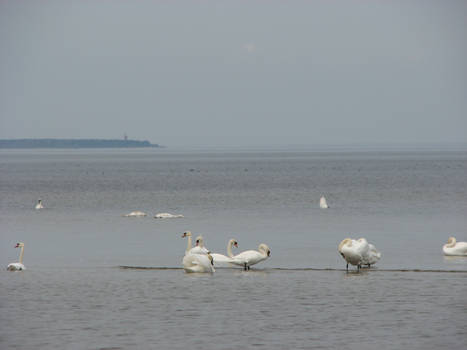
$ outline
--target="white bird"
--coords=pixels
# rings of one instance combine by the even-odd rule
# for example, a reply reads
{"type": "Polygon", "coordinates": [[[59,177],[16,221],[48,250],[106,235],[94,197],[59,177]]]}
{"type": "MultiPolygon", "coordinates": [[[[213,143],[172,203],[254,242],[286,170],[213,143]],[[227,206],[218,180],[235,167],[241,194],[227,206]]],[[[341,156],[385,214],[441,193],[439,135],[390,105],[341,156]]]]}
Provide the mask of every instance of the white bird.
{"type": "Polygon", "coordinates": [[[258,246],[258,251],[252,250],[248,250],[238,254],[232,257],[231,263],[237,265],[243,266],[245,271],[250,269],[250,266],[254,265],[270,257],[270,248],[265,244],[263,243],[258,246]]]}
{"type": "Polygon", "coordinates": [[[183,218],[184,216],[180,214],[161,213],[156,213],[158,214],[155,214],[154,218],[158,219],[175,218],[183,218]]]}
{"type": "Polygon", "coordinates": [[[369,269],[371,267],[370,266],[374,264],[380,260],[381,256],[381,252],[378,251],[373,244],[368,243],[366,239],[365,238],[361,238],[357,240],[362,244],[362,249],[366,249],[362,252],[362,265],[367,265],[369,269]]]}
{"type": "Polygon", "coordinates": [[[445,255],[450,256],[467,256],[467,242],[457,242],[455,237],[450,237],[447,244],[443,245],[443,251],[445,255]]]}
{"type": "Polygon", "coordinates": [[[190,253],[195,254],[210,254],[210,251],[204,245],[204,240],[202,236],[200,235],[198,236],[197,236],[195,241],[195,245],[191,250],[190,248],[190,253]]]}
{"type": "Polygon", "coordinates": [[[141,211],[134,211],[127,214],[125,214],[121,216],[128,217],[143,217],[147,216],[147,214],[141,211]]]}
{"type": "Polygon", "coordinates": [[[20,261],[15,263],[11,263],[7,266],[7,270],[12,271],[18,271],[25,270],[25,266],[23,265],[24,247],[24,243],[20,242],[16,244],[15,248],[21,248],[20,253],[19,260],[20,261]]]}
{"type": "Polygon", "coordinates": [[[40,210],[38,209],[43,209],[44,207],[42,203],[42,200],[40,199],[38,199],[38,201],[35,207],[35,209],[40,210]]]}
{"type": "Polygon", "coordinates": [[[323,209],[327,209],[329,207],[327,203],[326,199],[323,195],[320,199],[320,208],[323,209]]]}
{"type": "Polygon", "coordinates": [[[232,247],[234,247],[238,248],[238,242],[234,239],[230,239],[227,244],[227,256],[222,254],[215,253],[211,253],[212,258],[213,256],[214,263],[215,265],[221,263],[231,263],[234,256],[232,252],[232,247]]]}
{"type": "Polygon", "coordinates": [[[363,259],[363,255],[368,253],[367,252],[369,248],[367,241],[358,241],[348,238],[346,238],[339,244],[338,249],[339,252],[346,261],[347,263],[346,267],[347,271],[349,262],[352,265],[357,266],[358,271],[362,265],[363,259]]]}
{"type": "Polygon", "coordinates": [[[208,253],[196,253],[192,252],[192,235],[190,231],[186,231],[181,237],[188,237],[187,248],[184,256],[182,262],[184,270],[188,273],[201,272],[211,272],[211,273],[215,272],[213,264],[213,260],[212,256],[208,253]]]}

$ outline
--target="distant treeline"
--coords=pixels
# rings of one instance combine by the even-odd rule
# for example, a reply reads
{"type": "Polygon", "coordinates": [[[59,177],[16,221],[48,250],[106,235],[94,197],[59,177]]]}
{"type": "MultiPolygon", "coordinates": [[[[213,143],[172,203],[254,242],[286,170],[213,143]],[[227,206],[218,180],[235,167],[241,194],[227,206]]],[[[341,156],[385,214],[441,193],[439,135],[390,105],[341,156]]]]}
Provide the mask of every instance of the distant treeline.
{"type": "Polygon", "coordinates": [[[8,139],[0,140],[0,148],[20,149],[33,148],[137,148],[162,147],[157,144],[152,144],[148,141],[129,140],[109,139],[8,139]]]}

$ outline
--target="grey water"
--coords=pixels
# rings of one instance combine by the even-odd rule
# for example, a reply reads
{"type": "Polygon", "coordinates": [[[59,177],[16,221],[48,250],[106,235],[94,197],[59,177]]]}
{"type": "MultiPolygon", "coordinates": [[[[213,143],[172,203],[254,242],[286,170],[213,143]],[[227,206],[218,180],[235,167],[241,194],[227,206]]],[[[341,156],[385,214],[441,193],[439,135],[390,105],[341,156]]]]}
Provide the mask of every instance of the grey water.
{"type": "Polygon", "coordinates": [[[388,349],[412,348],[416,349],[461,348],[467,344],[467,257],[443,257],[441,248],[450,235],[467,242],[467,152],[460,150],[386,150],[374,151],[352,150],[213,151],[127,150],[0,150],[0,264],[4,266],[18,260],[18,250],[13,248],[17,241],[25,242],[24,263],[27,269],[21,272],[0,271],[0,349],[7,349],[231,349],[238,348],[301,349],[320,348],[369,349],[378,346],[388,349]],[[206,245],[211,251],[225,254],[227,240],[237,238],[239,245],[238,252],[267,243],[272,257],[246,272],[239,269],[220,268],[213,274],[186,274],[180,267],[187,242],[180,236],[187,230],[203,235],[206,245]],[[346,237],[365,237],[382,252],[382,259],[369,270],[345,272],[345,263],[337,252],[337,244],[346,237]],[[153,219],[159,211],[185,215],[179,219],[153,219]],[[121,215],[136,210],[148,213],[146,218],[126,218],[121,215]],[[331,208],[319,209],[319,199],[324,194],[331,208]],[[38,198],[42,198],[45,209],[37,211],[34,206],[38,198]],[[143,267],[148,269],[124,268],[120,266],[143,267]]]}

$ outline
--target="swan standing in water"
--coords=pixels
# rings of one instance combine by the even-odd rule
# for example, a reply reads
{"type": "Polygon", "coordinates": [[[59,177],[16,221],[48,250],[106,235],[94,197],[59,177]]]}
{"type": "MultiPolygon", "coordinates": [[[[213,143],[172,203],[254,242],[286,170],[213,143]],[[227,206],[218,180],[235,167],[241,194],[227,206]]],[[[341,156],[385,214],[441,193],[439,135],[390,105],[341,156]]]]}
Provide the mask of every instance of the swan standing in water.
{"type": "Polygon", "coordinates": [[[467,256],[467,242],[457,242],[455,237],[450,237],[447,244],[443,245],[443,251],[445,255],[450,256],[467,256]]]}
{"type": "Polygon", "coordinates": [[[43,209],[44,207],[42,203],[42,199],[38,199],[38,201],[35,207],[36,210],[43,209]]]}
{"type": "Polygon", "coordinates": [[[232,257],[231,262],[233,264],[243,266],[245,271],[250,269],[250,266],[254,265],[270,257],[270,248],[265,244],[263,243],[258,246],[258,251],[252,250],[245,251],[236,255],[232,257]]]}
{"type": "Polygon", "coordinates": [[[326,199],[323,195],[320,199],[320,208],[322,209],[326,209],[330,207],[328,205],[326,199]]]}
{"type": "Polygon", "coordinates": [[[134,211],[127,214],[122,215],[125,217],[143,217],[147,216],[147,214],[141,211],[134,211]]]}
{"type": "Polygon", "coordinates": [[[367,265],[369,269],[369,267],[379,261],[381,257],[381,253],[377,250],[373,244],[368,243],[366,239],[365,238],[361,238],[357,240],[362,245],[362,249],[364,249],[362,252],[362,265],[367,265]]]}
{"type": "Polygon", "coordinates": [[[223,255],[224,254],[213,253],[211,254],[212,258],[213,256],[214,264],[225,263],[231,263],[234,256],[232,252],[232,247],[234,247],[238,248],[238,242],[234,239],[230,239],[227,244],[227,256],[223,255]]]}
{"type": "MultiPolygon", "coordinates": [[[[208,272],[214,273],[215,271],[213,264],[213,260],[212,256],[208,253],[196,252],[197,250],[193,251],[192,244],[192,235],[190,231],[186,231],[181,237],[188,237],[187,248],[184,256],[182,262],[185,272],[190,273],[201,272],[199,273],[208,272]]],[[[199,241],[199,236],[196,240],[199,241]]]]}
{"type": "Polygon", "coordinates": [[[21,248],[20,253],[19,260],[20,261],[15,263],[11,263],[7,266],[7,270],[12,271],[18,271],[25,270],[25,266],[23,265],[24,247],[24,243],[20,242],[16,244],[15,248],[21,248]]]}
{"type": "Polygon", "coordinates": [[[346,261],[347,263],[346,268],[347,272],[349,263],[352,265],[357,266],[357,270],[360,269],[363,262],[363,256],[366,254],[368,249],[369,249],[367,241],[358,241],[348,238],[346,238],[339,244],[338,249],[339,252],[346,261]]]}

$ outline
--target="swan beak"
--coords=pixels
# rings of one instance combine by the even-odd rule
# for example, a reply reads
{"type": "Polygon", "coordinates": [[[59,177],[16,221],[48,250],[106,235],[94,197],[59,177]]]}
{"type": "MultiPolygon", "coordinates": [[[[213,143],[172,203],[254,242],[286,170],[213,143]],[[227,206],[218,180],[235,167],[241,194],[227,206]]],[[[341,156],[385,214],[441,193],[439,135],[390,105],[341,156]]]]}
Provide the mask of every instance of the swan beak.
{"type": "Polygon", "coordinates": [[[14,248],[18,248],[20,245],[21,244],[17,243],[14,248]]]}
{"type": "Polygon", "coordinates": [[[270,250],[269,249],[267,252],[268,258],[271,254],[270,250]]]}
{"type": "Polygon", "coordinates": [[[234,242],[234,247],[238,248],[238,243],[236,242],[234,242]]]}
{"type": "Polygon", "coordinates": [[[198,246],[199,242],[199,240],[196,241],[196,246],[198,246]]]}

